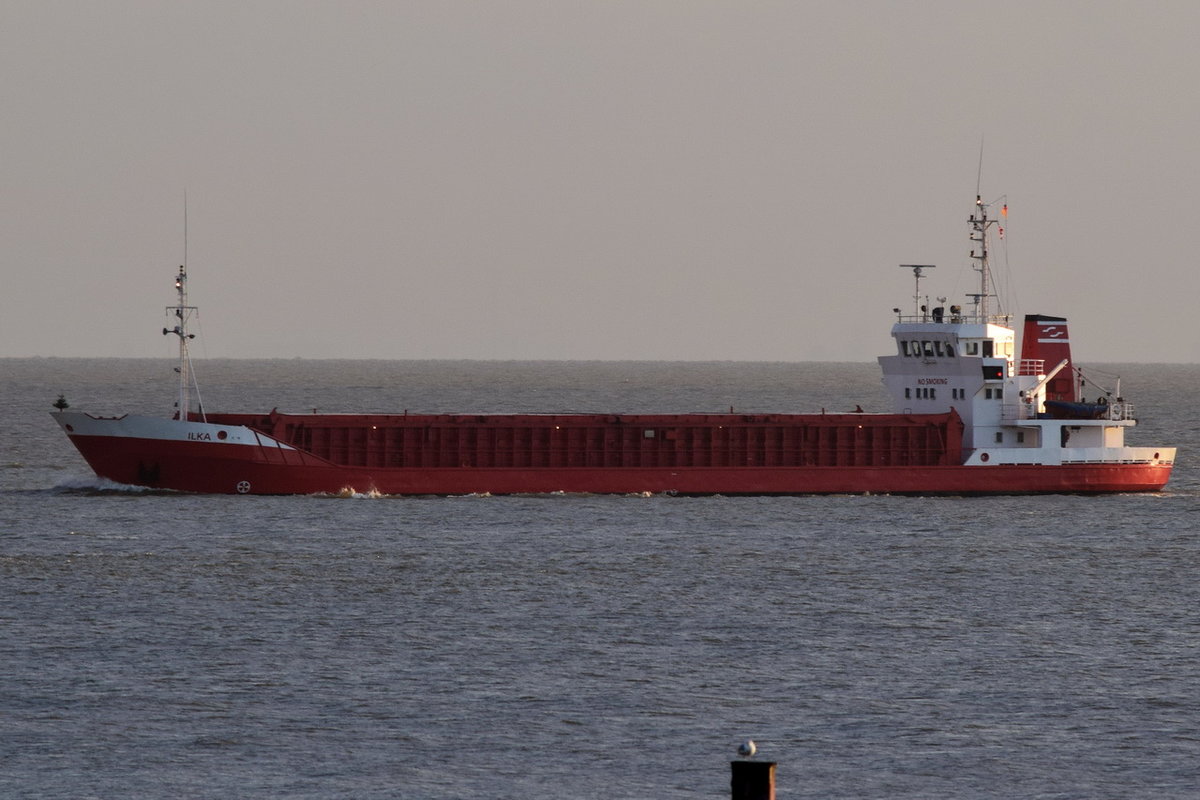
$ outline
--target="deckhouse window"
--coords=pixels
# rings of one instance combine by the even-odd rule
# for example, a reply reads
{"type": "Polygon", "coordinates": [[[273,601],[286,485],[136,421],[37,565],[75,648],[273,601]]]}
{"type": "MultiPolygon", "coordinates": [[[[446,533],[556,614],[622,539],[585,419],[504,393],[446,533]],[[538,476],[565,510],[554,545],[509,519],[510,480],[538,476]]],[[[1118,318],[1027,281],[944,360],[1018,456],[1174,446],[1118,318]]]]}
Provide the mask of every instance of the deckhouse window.
{"type": "Polygon", "coordinates": [[[907,357],[912,355],[910,348],[910,342],[907,340],[903,340],[900,342],[902,354],[907,357]]]}
{"type": "Polygon", "coordinates": [[[924,355],[927,357],[933,357],[934,353],[933,349],[932,342],[928,340],[924,340],[922,343],[924,355]]]}
{"type": "Polygon", "coordinates": [[[968,355],[978,355],[979,349],[978,342],[968,342],[966,345],[966,351],[968,355]]]}
{"type": "Polygon", "coordinates": [[[955,352],[953,343],[946,343],[946,352],[947,356],[952,358],[955,357],[955,352]]]}
{"type": "Polygon", "coordinates": [[[944,352],[943,349],[943,342],[939,341],[935,341],[934,344],[937,357],[942,357],[944,352]]]}

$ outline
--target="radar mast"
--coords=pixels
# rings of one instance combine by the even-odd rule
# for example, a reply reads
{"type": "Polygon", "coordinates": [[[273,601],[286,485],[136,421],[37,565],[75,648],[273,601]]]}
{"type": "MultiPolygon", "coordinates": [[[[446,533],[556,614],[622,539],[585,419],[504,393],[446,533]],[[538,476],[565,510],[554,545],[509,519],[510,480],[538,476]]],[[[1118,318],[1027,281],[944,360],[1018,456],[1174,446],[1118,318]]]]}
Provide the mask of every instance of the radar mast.
{"type": "MultiPolygon", "coordinates": [[[[976,262],[973,268],[980,273],[980,288],[978,294],[969,294],[976,302],[978,319],[985,324],[991,321],[990,299],[996,296],[990,267],[987,238],[988,228],[998,224],[997,220],[989,218],[988,211],[991,204],[983,203],[981,196],[977,194],[975,211],[968,221],[971,226],[970,240],[975,245],[970,252],[970,257],[976,262]]],[[[1001,212],[1006,213],[1007,205],[1001,212]]]]}
{"type": "Polygon", "coordinates": [[[903,264],[899,265],[902,269],[912,269],[915,283],[914,300],[914,317],[921,317],[924,322],[927,315],[923,311],[920,301],[920,283],[926,269],[933,269],[937,265],[926,265],[903,264]]]}

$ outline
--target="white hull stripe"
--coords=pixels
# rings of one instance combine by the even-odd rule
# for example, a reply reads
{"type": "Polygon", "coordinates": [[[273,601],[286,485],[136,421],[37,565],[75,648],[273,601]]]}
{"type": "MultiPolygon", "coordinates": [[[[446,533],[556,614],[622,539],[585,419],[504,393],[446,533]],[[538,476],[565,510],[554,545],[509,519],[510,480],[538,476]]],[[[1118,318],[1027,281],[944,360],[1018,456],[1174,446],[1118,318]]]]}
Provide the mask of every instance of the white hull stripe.
{"type": "Polygon", "coordinates": [[[104,436],[109,437],[251,446],[266,446],[291,450],[295,448],[254,431],[244,426],[232,426],[128,415],[119,417],[97,417],[77,412],[60,412],[52,415],[69,436],[104,436]]]}

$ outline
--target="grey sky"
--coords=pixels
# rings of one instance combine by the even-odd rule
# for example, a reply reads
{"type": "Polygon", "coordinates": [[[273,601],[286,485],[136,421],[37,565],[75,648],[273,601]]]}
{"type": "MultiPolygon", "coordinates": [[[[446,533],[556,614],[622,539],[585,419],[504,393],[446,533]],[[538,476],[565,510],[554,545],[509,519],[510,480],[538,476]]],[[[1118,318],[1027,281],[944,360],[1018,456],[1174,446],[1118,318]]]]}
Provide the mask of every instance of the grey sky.
{"type": "Polygon", "coordinates": [[[1192,216],[1198,205],[1200,4],[1189,2],[548,2],[0,2],[0,356],[168,356],[172,343],[158,333],[183,251],[183,196],[188,193],[190,299],[201,308],[199,356],[240,357],[868,360],[890,348],[891,307],[911,303],[911,280],[899,263],[937,263],[926,289],[958,303],[973,286],[967,233],[982,137],[984,199],[1006,197],[1011,211],[997,265],[1010,283],[1008,310],[1068,316],[1080,361],[1195,361],[1197,275],[1192,216]]]}

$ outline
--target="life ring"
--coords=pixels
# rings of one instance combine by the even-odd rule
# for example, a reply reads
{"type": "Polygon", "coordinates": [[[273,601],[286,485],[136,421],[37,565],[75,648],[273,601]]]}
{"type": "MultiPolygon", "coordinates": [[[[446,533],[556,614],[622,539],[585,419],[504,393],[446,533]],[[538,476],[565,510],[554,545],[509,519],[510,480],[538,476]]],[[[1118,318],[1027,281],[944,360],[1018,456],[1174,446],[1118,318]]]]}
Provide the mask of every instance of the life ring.
{"type": "Polygon", "coordinates": [[[983,462],[987,462],[989,459],[989,454],[985,452],[980,455],[980,461],[983,462]]]}

